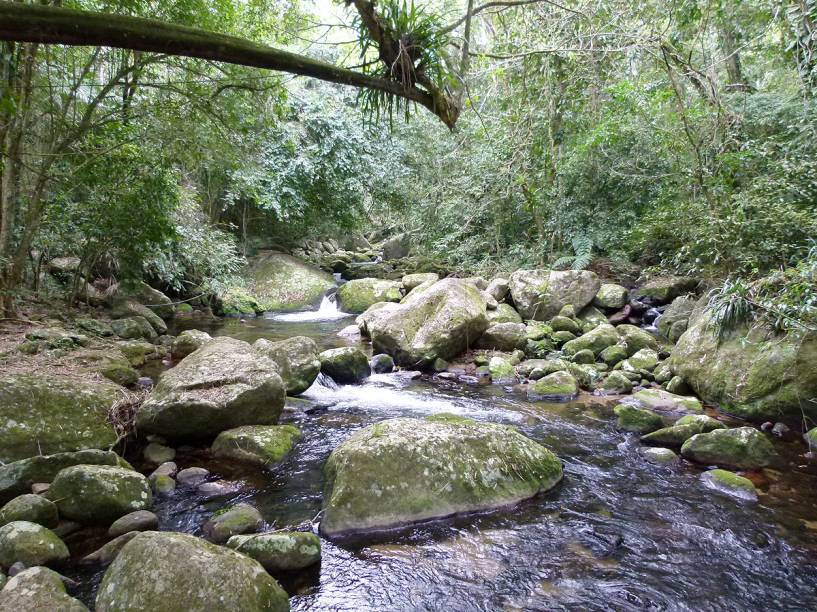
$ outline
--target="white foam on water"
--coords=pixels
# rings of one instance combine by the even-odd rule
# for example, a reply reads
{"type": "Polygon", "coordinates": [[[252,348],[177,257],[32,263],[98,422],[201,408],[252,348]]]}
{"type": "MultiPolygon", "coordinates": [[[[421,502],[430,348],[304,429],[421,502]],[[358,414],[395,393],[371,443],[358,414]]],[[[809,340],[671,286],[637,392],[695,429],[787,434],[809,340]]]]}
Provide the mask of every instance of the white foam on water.
{"type": "Polygon", "coordinates": [[[268,318],[275,321],[288,322],[308,322],[331,321],[353,316],[351,314],[340,311],[337,304],[334,293],[333,295],[325,295],[317,311],[307,311],[291,313],[269,315],[268,318]]]}

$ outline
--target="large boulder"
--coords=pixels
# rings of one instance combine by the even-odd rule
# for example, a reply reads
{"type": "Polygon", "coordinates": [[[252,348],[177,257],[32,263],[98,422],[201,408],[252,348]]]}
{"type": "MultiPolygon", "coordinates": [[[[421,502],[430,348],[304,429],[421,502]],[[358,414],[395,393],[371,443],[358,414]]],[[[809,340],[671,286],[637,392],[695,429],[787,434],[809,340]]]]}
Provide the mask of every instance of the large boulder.
{"type": "Polygon", "coordinates": [[[201,438],[215,435],[224,430],[244,425],[270,425],[276,423],[284,404],[286,391],[275,362],[253,350],[249,343],[226,337],[218,337],[186,357],[174,368],[164,373],[159,382],[136,415],[136,428],[143,433],[151,433],[174,438],[201,438]]]}
{"type": "Polygon", "coordinates": [[[387,240],[382,247],[384,260],[391,260],[403,258],[409,255],[411,247],[411,240],[409,235],[405,233],[399,234],[387,240]]]}
{"type": "Polygon", "coordinates": [[[141,317],[148,321],[157,334],[166,334],[168,330],[167,326],[164,320],[152,310],[148,307],[140,304],[130,299],[120,299],[115,299],[111,308],[111,316],[115,319],[129,317],[141,317]]]}
{"type": "Polygon", "coordinates": [[[491,310],[486,313],[488,318],[489,324],[500,323],[523,323],[522,319],[518,312],[510,305],[506,303],[500,303],[495,310],[491,310]]]}
{"type": "Polygon", "coordinates": [[[88,612],[87,608],[78,600],[70,596],[66,592],[62,577],[56,572],[45,567],[38,566],[26,569],[12,577],[0,592],[0,609],[5,611],[28,612],[43,612],[48,611],[71,612],[88,612]]]}
{"type": "Polygon", "coordinates": [[[17,562],[21,562],[27,566],[46,565],[66,561],[69,557],[69,552],[67,548],[57,535],[47,528],[36,523],[25,521],[13,521],[0,528],[0,567],[8,567],[17,562]]]}
{"type": "Polygon", "coordinates": [[[438,281],[441,277],[436,273],[431,272],[427,273],[419,273],[409,274],[402,277],[401,282],[403,289],[407,292],[409,292],[421,285],[428,283],[432,284],[438,281]]]}
{"type": "Polygon", "coordinates": [[[551,452],[508,426],[478,422],[450,415],[439,415],[425,419],[400,418],[383,421],[356,432],[333,451],[325,466],[324,516],[319,529],[327,536],[390,528],[424,520],[443,517],[459,513],[486,510],[515,503],[552,488],[562,477],[561,463],[551,452]]]}
{"type": "Polygon", "coordinates": [[[427,368],[437,359],[448,360],[465,350],[480,337],[487,327],[486,306],[480,290],[463,280],[448,278],[436,283],[423,292],[409,297],[400,304],[385,304],[371,309],[361,316],[361,332],[371,338],[375,352],[382,352],[392,355],[398,365],[415,368],[427,368]]]}
{"type": "Polygon", "coordinates": [[[509,322],[505,323],[496,323],[489,326],[476,343],[476,348],[494,350],[507,352],[511,352],[517,349],[524,349],[527,343],[526,326],[521,323],[516,323],[509,322]]]}
{"type": "Polygon", "coordinates": [[[292,425],[280,425],[278,426],[245,426],[221,432],[212,444],[212,451],[216,455],[257,464],[263,466],[269,466],[280,462],[292,448],[295,442],[300,436],[300,431],[292,425]]]}
{"type": "Polygon", "coordinates": [[[611,283],[606,283],[601,285],[599,290],[593,301],[593,305],[600,308],[617,310],[622,308],[629,302],[629,291],[624,287],[620,285],[611,283]]]}
{"type": "Polygon", "coordinates": [[[545,321],[555,316],[567,305],[571,305],[577,313],[590,304],[598,292],[601,284],[596,274],[588,271],[555,271],[539,269],[535,270],[518,270],[510,276],[510,292],[515,306],[523,318],[545,321]]]}
{"type": "Polygon", "coordinates": [[[615,328],[621,338],[626,348],[628,356],[632,356],[640,350],[647,349],[658,351],[660,347],[655,337],[645,330],[633,325],[627,324],[623,324],[615,328]]]}
{"type": "Polygon", "coordinates": [[[150,340],[155,338],[159,335],[154,328],[145,317],[137,315],[111,321],[111,327],[115,334],[121,338],[126,339],[141,339],[150,340]]]}
{"type": "Polygon", "coordinates": [[[597,356],[605,349],[611,346],[618,344],[621,339],[617,331],[612,325],[607,324],[603,324],[598,326],[582,336],[566,342],[562,348],[565,354],[569,356],[574,355],[580,351],[585,350],[590,350],[597,356]]]}
{"type": "Polygon", "coordinates": [[[138,472],[120,467],[93,465],[78,465],[63,469],[56,476],[46,494],[58,507],[60,516],[84,524],[109,524],[118,518],[135,511],[150,508],[152,501],[151,490],[147,478],[138,472]]]}
{"type": "Polygon", "coordinates": [[[49,374],[16,374],[0,378],[0,462],[10,462],[38,455],[94,448],[108,448],[118,440],[116,434],[107,414],[115,402],[124,396],[122,388],[112,382],[92,380],[49,374]]]}
{"type": "Polygon", "coordinates": [[[96,602],[96,612],[133,612],[147,610],[161,610],[165,612],[185,612],[191,610],[239,610],[251,612],[284,612],[289,610],[287,594],[259,563],[247,556],[189,535],[177,533],[142,532],[126,544],[106,572],[99,587],[96,602]]]}
{"type": "Polygon", "coordinates": [[[349,281],[339,287],[337,293],[340,309],[344,312],[356,314],[362,313],[375,303],[382,302],[399,302],[402,298],[401,283],[397,281],[369,278],[364,278],[349,281]]]}
{"type": "Polygon", "coordinates": [[[577,396],[579,389],[579,384],[575,377],[569,372],[564,370],[560,370],[544,376],[533,383],[528,385],[527,390],[528,398],[533,401],[565,401],[573,399],[577,396]]]}
{"type": "Polygon", "coordinates": [[[71,362],[81,367],[83,372],[99,374],[119,385],[126,386],[131,386],[138,380],[139,374],[131,365],[126,356],[114,346],[106,349],[85,349],[71,353],[69,358],[71,362]]]}
{"type": "Polygon", "coordinates": [[[321,366],[321,372],[340,384],[353,384],[361,382],[371,375],[369,362],[365,354],[359,349],[352,347],[343,347],[324,351],[318,355],[321,366]]]}
{"type": "Polygon", "coordinates": [[[145,305],[163,319],[169,319],[173,317],[175,313],[175,307],[171,300],[165,294],[158,290],[151,287],[142,281],[132,285],[119,287],[119,296],[123,296],[131,299],[142,305],[145,305]]]}
{"type": "Polygon", "coordinates": [[[292,571],[302,569],[319,562],[321,549],[319,537],[311,532],[287,531],[277,531],[248,535],[237,535],[230,538],[226,543],[227,547],[238,551],[254,559],[263,565],[270,572],[292,571]]]}
{"type": "Polygon", "coordinates": [[[674,373],[682,378],[703,401],[718,404],[724,411],[755,422],[784,419],[817,418],[817,332],[793,332],[783,335],[775,334],[762,326],[744,327],[729,334],[719,341],[712,326],[711,314],[704,312],[691,321],[690,328],[681,336],[673,350],[668,363],[674,373]]]}
{"type": "Polygon", "coordinates": [[[318,305],[324,295],[335,286],[332,276],[298,259],[282,253],[267,252],[261,254],[252,261],[248,271],[250,290],[262,311],[291,311],[318,305]]]}
{"type": "Polygon", "coordinates": [[[729,466],[740,469],[755,469],[765,467],[773,463],[776,456],[774,448],[764,434],[751,427],[742,427],[733,429],[716,429],[712,431],[695,435],[686,441],[681,448],[682,457],[707,465],[715,464],[729,466]]]}
{"type": "Polygon", "coordinates": [[[695,297],[691,296],[681,296],[672,301],[656,322],[656,326],[660,333],[673,342],[676,342],[687,328],[689,320],[693,313],[697,301],[695,297]]]}
{"type": "Polygon", "coordinates": [[[638,289],[637,294],[638,298],[649,298],[655,303],[665,304],[671,302],[678,297],[687,293],[694,291],[698,284],[698,280],[690,277],[678,276],[665,276],[652,279],[647,282],[638,289]]]}
{"type": "Polygon", "coordinates": [[[279,373],[286,387],[287,395],[297,395],[307,390],[313,383],[320,372],[321,364],[318,354],[317,344],[310,338],[302,336],[297,336],[276,342],[272,342],[263,338],[258,340],[253,344],[253,348],[260,353],[272,359],[279,367],[279,373]]]}
{"type": "Polygon", "coordinates": [[[199,330],[185,330],[178,335],[173,341],[171,348],[171,354],[174,360],[178,360],[182,359],[200,348],[212,340],[212,337],[206,332],[199,330]]]}
{"type": "Polygon", "coordinates": [[[50,528],[56,527],[59,519],[57,506],[43,496],[34,494],[25,494],[11,500],[0,509],[0,527],[14,521],[29,521],[50,528]]]}

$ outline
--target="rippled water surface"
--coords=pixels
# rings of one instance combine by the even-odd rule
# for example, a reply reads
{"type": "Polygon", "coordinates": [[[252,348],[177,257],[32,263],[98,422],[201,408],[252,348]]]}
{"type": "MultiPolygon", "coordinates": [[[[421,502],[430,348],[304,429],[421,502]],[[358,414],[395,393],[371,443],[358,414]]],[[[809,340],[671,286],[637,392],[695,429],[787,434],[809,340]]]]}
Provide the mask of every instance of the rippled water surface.
{"type": "MultiPolygon", "coordinates": [[[[743,503],[705,489],[699,481],[700,470],[688,464],[666,467],[650,464],[640,457],[638,440],[616,431],[610,405],[593,398],[567,404],[530,403],[503,386],[471,387],[452,382],[395,375],[374,375],[364,385],[330,388],[315,384],[300,401],[290,403],[281,420],[297,425],[304,434],[289,458],[271,473],[215,462],[200,451],[180,452],[178,466],[205,465],[223,479],[241,481],[243,489],[234,499],[247,500],[257,506],[269,524],[280,527],[319,522],[322,493],[322,466],[331,450],[357,429],[386,418],[452,412],[480,420],[512,424],[556,453],[565,465],[565,481],[553,491],[512,508],[425,524],[397,532],[339,544],[323,541],[322,566],[303,575],[278,577],[290,593],[293,610],[664,610],[815,609],[817,600],[817,479],[801,454],[806,450],[800,443],[776,443],[785,461],[780,471],[766,470],[759,503],[743,503]]],[[[351,319],[322,322],[285,322],[255,318],[244,323],[234,320],[203,329],[247,340],[309,335],[324,349],[349,343],[336,335],[351,319]]],[[[161,528],[198,533],[200,526],[225,500],[206,502],[182,490],[157,503],[161,528]]]]}

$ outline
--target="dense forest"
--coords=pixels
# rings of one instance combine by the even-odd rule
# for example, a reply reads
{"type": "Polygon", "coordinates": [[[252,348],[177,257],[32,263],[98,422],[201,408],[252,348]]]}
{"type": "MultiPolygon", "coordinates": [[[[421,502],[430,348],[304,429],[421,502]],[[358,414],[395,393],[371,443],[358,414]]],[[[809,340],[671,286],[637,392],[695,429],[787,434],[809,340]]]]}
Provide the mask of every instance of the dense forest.
{"type": "Polygon", "coordinates": [[[817,0],[489,0],[0,0],[0,610],[271,610],[814,609],[817,535],[817,0]]]}

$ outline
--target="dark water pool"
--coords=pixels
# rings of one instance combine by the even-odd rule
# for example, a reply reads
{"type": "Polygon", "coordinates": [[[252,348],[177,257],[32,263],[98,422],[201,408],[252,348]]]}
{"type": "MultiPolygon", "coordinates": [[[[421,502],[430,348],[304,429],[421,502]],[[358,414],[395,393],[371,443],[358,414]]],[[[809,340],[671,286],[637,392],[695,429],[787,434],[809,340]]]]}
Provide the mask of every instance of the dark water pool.
{"type": "MultiPolygon", "coordinates": [[[[740,502],[704,488],[699,481],[700,469],[685,463],[665,468],[642,460],[637,440],[615,430],[610,405],[593,398],[566,404],[530,403],[504,387],[470,387],[444,381],[377,374],[362,385],[332,389],[316,385],[281,418],[298,426],[304,435],[287,461],[272,473],[216,463],[199,450],[179,453],[179,468],[203,464],[221,478],[242,482],[242,491],[231,499],[206,502],[182,490],[156,503],[162,529],[197,533],[209,515],[228,501],[241,500],[255,504],[271,526],[282,527],[319,522],[323,482],[321,469],[331,449],[357,429],[386,418],[452,412],[480,420],[514,424],[526,435],[548,446],[565,464],[565,480],[556,490],[512,508],[421,525],[381,537],[337,544],[323,540],[322,566],[306,574],[279,577],[290,593],[292,610],[722,610],[785,610],[817,608],[817,476],[802,456],[803,444],[775,442],[786,461],[779,471],[766,470],[759,503],[740,502]]],[[[203,328],[207,331],[248,340],[310,335],[325,349],[350,343],[336,335],[351,319],[291,324],[255,318],[244,323],[234,320],[203,328]]],[[[82,598],[91,602],[98,573],[83,575],[82,598]]]]}

